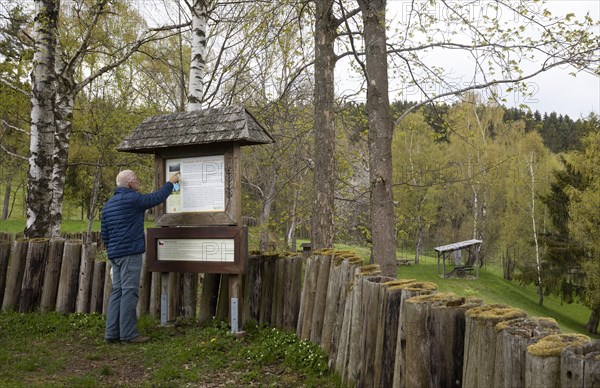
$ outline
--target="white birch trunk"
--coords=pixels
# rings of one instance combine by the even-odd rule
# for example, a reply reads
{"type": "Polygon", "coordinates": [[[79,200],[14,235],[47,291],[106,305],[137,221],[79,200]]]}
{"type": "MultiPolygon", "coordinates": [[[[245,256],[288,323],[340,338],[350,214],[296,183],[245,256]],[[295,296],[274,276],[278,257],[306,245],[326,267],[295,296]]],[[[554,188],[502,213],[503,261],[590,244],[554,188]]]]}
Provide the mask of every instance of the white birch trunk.
{"type": "Polygon", "coordinates": [[[57,43],[57,29],[59,13],[59,0],[35,0],[35,15],[33,37],[35,42],[32,73],[32,95],[30,151],[27,196],[27,220],[25,232],[27,237],[47,237],[51,235],[51,227],[50,218],[42,216],[52,207],[52,162],[54,146],[55,117],[54,108],[56,93],[56,79],[54,71],[55,52],[57,43]]]}
{"type": "Polygon", "coordinates": [[[532,229],[534,241],[535,249],[536,264],[536,268],[538,280],[538,284],[539,304],[542,305],[543,303],[543,292],[541,272],[541,268],[539,246],[536,223],[535,212],[535,183],[534,160],[535,155],[533,150],[530,155],[529,163],[529,169],[531,181],[531,207],[532,229]]]}
{"type": "Polygon", "coordinates": [[[187,111],[201,110],[204,91],[204,84],[203,79],[205,71],[206,59],[206,52],[207,42],[206,42],[208,23],[208,5],[206,0],[195,0],[191,8],[192,22],[192,33],[191,56],[188,101],[187,111]]]}

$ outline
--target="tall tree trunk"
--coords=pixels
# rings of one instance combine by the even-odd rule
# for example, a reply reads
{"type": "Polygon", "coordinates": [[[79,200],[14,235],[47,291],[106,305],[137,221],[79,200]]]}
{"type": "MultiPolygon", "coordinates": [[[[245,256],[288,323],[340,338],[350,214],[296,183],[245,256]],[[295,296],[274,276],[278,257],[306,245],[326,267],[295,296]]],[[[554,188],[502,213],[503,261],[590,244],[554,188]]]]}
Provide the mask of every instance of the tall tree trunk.
{"type": "Polygon", "coordinates": [[[3,203],[2,217],[0,218],[3,220],[7,220],[8,218],[10,202],[11,186],[12,178],[12,174],[8,173],[6,177],[5,186],[5,191],[3,203]]]}
{"type": "Polygon", "coordinates": [[[332,0],[316,0],[315,52],[315,148],[314,191],[311,236],[313,249],[329,248],[333,247],[334,233],[334,154],[335,150],[334,105],[334,79],[335,57],[333,44],[336,36],[336,23],[333,15],[332,0]]]}
{"type": "Polygon", "coordinates": [[[367,107],[369,127],[368,141],[369,145],[369,163],[370,169],[372,254],[375,263],[380,264],[383,276],[396,276],[394,214],[392,184],[392,153],[391,146],[393,130],[388,91],[388,74],[386,36],[386,0],[374,0],[370,1],[358,0],[359,5],[362,12],[366,53],[367,107]]]}
{"type": "Polygon", "coordinates": [[[53,160],[52,184],[52,205],[50,209],[51,237],[58,237],[60,234],[60,229],[62,221],[62,213],[66,172],[68,161],[69,146],[73,117],[75,96],[76,90],[71,69],[59,68],[57,63],[56,69],[57,77],[57,101],[55,109],[57,120],[55,130],[53,160]]]}
{"type": "Polygon", "coordinates": [[[592,310],[589,318],[587,323],[585,327],[587,332],[593,334],[598,334],[598,328],[600,321],[600,311],[597,309],[593,309],[595,310],[592,310]]]}
{"type": "Polygon", "coordinates": [[[538,282],[538,286],[539,304],[543,306],[543,292],[541,272],[541,265],[539,247],[538,237],[537,232],[535,212],[535,182],[534,161],[535,155],[533,150],[530,155],[529,165],[529,169],[531,181],[531,207],[532,229],[534,241],[535,249],[536,267],[538,282]]]}
{"type": "Polygon", "coordinates": [[[56,78],[54,70],[54,65],[57,42],[57,29],[59,14],[59,0],[35,0],[35,15],[33,36],[35,44],[32,73],[32,95],[30,152],[27,197],[27,221],[25,231],[26,237],[47,237],[51,235],[52,229],[50,218],[42,215],[52,208],[52,187],[54,140],[56,121],[54,110],[56,98],[56,78]]]}
{"type": "Polygon", "coordinates": [[[204,85],[203,78],[205,73],[206,57],[208,15],[207,0],[194,0],[191,10],[192,16],[192,32],[191,55],[188,102],[187,111],[201,110],[204,91],[204,85]]]}
{"type": "Polygon", "coordinates": [[[268,190],[265,194],[263,205],[260,218],[260,230],[261,230],[259,238],[259,250],[265,252],[269,250],[269,246],[270,240],[268,223],[269,223],[271,213],[274,202],[275,197],[277,176],[278,174],[276,170],[271,173],[271,181],[269,185],[268,190]]]}

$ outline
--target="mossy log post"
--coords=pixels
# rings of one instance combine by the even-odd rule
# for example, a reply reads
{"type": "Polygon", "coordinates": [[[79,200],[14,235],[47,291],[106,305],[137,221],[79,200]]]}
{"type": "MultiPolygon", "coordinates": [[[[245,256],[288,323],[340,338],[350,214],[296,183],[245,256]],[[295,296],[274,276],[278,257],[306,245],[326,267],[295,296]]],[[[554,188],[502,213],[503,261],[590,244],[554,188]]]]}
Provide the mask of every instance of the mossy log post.
{"type": "Polygon", "coordinates": [[[43,287],[40,302],[40,311],[45,312],[54,311],[56,307],[56,300],[63,254],[65,242],[65,238],[52,238],[49,243],[48,252],[45,271],[44,272],[43,287]]]}
{"type": "Polygon", "coordinates": [[[344,281],[343,265],[350,256],[344,252],[335,252],[332,258],[330,266],[327,292],[325,306],[325,310],[323,316],[323,327],[321,335],[321,347],[326,354],[330,354],[334,324],[338,315],[343,312],[343,306],[340,306],[341,295],[346,293],[344,291],[345,286],[344,281]]]}
{"type": "Polygon", "coordinates": [[[590,342],[590,338],[584,335],[578,334],[558,334],[546,336],[536,343],[528,346],[526,355],[525,366],[525,388],[536,388],[541,387],[548,388],[561,387],[561,352],[569,346],[580,346],[590,342]]]}
{"type": "Polygon", "coordinates": [[[375,386],[391,387],[393,383],[393,378],[399,322],[400,310],[402,298],[403,285],[415,282],[415,279],[402,279],[391,281],[384,283],[385,291],[383,298],[383,313],[377,335],[375,357],[374,363],[376,368],[375,377],[375,386]]]}
{"type": "Polygon", "coordinates": [[[242,315],[242,325],[249,321],[251,321],[257,324],[259,321],[260,305],[260,301],[262,285],[262,265],[261,256],[253,254],[250,254],[248,258],[247,267],[247,272],[245,276],[243,276],[243,287],[244,291],[243,296],[244,299],[242,315]]]}
{"type": "Polygon", "coordinates": [[[385,297],[386,283],[396,280],[395,278],[383,276],[371,276],[365,278],[363,283],[362,298],[362,309],[364,316],[363,328],[361,336],[361,353],[363,354],[358,381],[358,386],[371,387],[376,386],[376,380],[380,380],[381,370],[381,365],[376,365],[377,355],[377,343],[378,333],[384,330],[382,325],[385,320],[383,316],[384,312],[384,301],[385,297]]]}
{"type": "Polygon", "coordinates": [[[548,318],[518,318],[512,320],[501,322],[496,325],[496,329],[499,333],[496,348],[496,365],[494,373],[494,387],[499,388],[506,388],[521,387],[525,386],[525,359],[528,346],[549,335],[559,334],[560,330],[555,320],[548,318]]]}
{"type": "MultiPolygon", "coordinates": [[[[338,285],[338,290],[336,291],[337,297],[332,303],[330,312],[332,323],[331,329],[324,326],[324,335],[327,335],[326,340],[329,338],[328,352],[329,352],[329,366],[332,370],[336,368],[338,353],[342,340],[342,329],[344,324],[349,317],[346,316],[346,303],[353,281],[354,274],[357,268],[363,264],[363,260],[354,253],[346,252],[342,253],[343,259],[340,268],[340,273],[338,285]],[[326,330],[330,330],[332,334],[327,334],[326,330]]],[[[348,340],[347,335],[344,339],[344,345],[347,349],[348,340]]],[[[327,310],[324,319],[324,325],[327,321],[327,310]]],[[[322,341],[322,347],[328,343],[322,341]]]]}
{"type": "Polygon", "coordinates": [[[342,376],[343,383],[353,386],[357,383],[358,379],[361,375],[362,361],[364,354],[361,352],[364,350],[362,338],[365,317],[363,309],[363,290],[365,279],[371,276],[377,276],[381,275],[380,265],[375,264],[359,267],[355,270],[354,281],[352,288],[352,296],[348,303],[352,303],[352,307],[348,337],[347,358],[346,367],[342,376]]]}
{"type": "Polygon", "coordinates": [[[103,295],[104,287],[104,282],[106,266],[106,262],[102,261],[94,261],[94,268],[91,291],[90,300],[90,313],[102,314],[103,295]]]}
{"type": "Polygon", "coordinates": [[[229,274],[221,274],[218,301],[215,316],[218,320],[228,321],[229,307],[230,303],[229,292],[229,274]]]}
{"type": "Polygon", "coordinates": [[[596,387],[600,387],[600,340],[596,340],[579,346],[572,346],[565,349],[561,352],[561,376],[560,380],[562,388],[596,387]]]}
{"type": "Polygon", "coordinates": [[[11,246],[11,242],[7,240],[0,240],[0,308],[1,306],[1,302],[3,299],[6,285],[8,265],[10,256],[11,246]]]}
{"type": "Polygon", "coordinates": [[[429,327],[431,339],[431,353],[429,357],[430,387],[439,387],[462,386],[462,382],[465,342],[465,314],[467,310],[483,305],[483,300],[476,298],[470,298],[458,297],[449,293],[447,299],[443,299],[433,304],[431,311],[429,327]]]}
{"type": "Polygon", "coordinates": [[[407,300],[415,296],[432,294],[437,292],[437,286],[435,283],[427,282],[407,282],[404,284],[397,286],[402,289],[400,300],[400,309],[398,329],[396,340],[396,348],[395,350],[393,380],[392,385],[394,387],[406,387],[406,381],[406,340],[405,305],[407,300]]]}
{"type": "Polygon", "coordinates": [[[18,311],[23,313],[32,312],[39,306],[43,282],[43,276],[47,259],[49,239],[45,238],[36,238],[29,241],[26,258],[24,272],[21,287],[18,311]]]}
{"type": "Polygon", "coordinates": [[[180,297],[181,273],[170,272],[168,275],[167,296],[168,294],[168,309],[167,322],[174,322],[178,315],[179,308],[178,304],[179,304],[180,297]]]}
{"type": "Polygon", "coordinates": [[[143,254],[142,261],[142,267],[141,271],[140,280],[139,296],[138,303],[136,308],[137,316],[141,316],[149,314],[150,299],[152,282],[152,273],[147,271],[147,263],[146,256],[147,255],[143,254]]]}
{"type": "Polygon", "coordinates": [[[196,310],[198,295],[198,273],[184,273],[182,277],[182,311],[185,318],[191,319],[195,319],[196,315],[196,310]]]}
{"type": "Polygon", "coordinates": [[[473,308],[466,312],[465,341],[465,346],[463,376],[462,383],[464,388],[487,387],[492,387],[494,382],[494,372],[496,365],[496,346],[498,335],[496,325],[501,322],[513,319],[526,317],[526,313],[521,310],[502,304],[492,304],[473,308]]]}
{"type": "Polygon", "coordinates": [[[82,252],[80,262],[78,282],[78,290],[76,298],[76,303],[75,312],[80,313],[88,313],[90,306],[91,287],[93,278],[94,263],[96,255],[96,243],[87,243],[82,245],[82,252]]]}
{"type": "Polygon", "coordinates": [[[300,306],[301,282],[301,273],[303,258],[301,255],[293,255],[295,256],[286,257],[285,262],[284,283],[280,286],[285,289],[285,298],[283,302],[283,320],[282,327],[286,330],[295,330],[297,323],[297,319],[300,306]]]}
{"type": "Polygon", "coordinates": [[[273,297],[271,301],[271,315],[270,319],[272,327],[281,328],[282,326],[283,301],[285,297],[285,290],[281,287],[284,283],[284,278],[285,266],[284,257],[278,256],[275,260],[273,291],[273,297]]]}
{"type": "Polygon", "coordinates": [[[311,324],[310,341],[316,344],[321,344],[322,333],[329,281],[329,276],[333,252],[323,252],[319,257],[320,260],[315,293],[315,298],[311,324]]]}
{"type": "Polygon", "coordinates": [[[82,242],[79,240],[66,240],[64,248],[63,257],[61,265],[61,271],[57,294],[56,307],[56,311],[65,314],[71,313],[75,311],[75,306],[78,289],[79,268],[80,264],[82,249],[82,242]]]}
{"type": "Polygon", "coordinates": [[[206,322],[212,319],[216,311],[216,307],[220,276],[217,274],[213,274],[205,273],[203,277],[202,288],[200,296],[198,319],[200,323],[206,322]]]}
{"type": "Polygon", "coordinates": [[[438,293],[418,296],[407,299],[404,304],[403,315],[403,327],[405,339],[406,353],[404,373],[405,375],[405,384],[409,387],[428,387],[430,383],[430,364],[429,360],[432,352],[432,343],[434,339],[432,335],[431,314],[434,304],[438,302],[452,298],[455,294],[447,293],[438,293]]]}
{"type": "Polygon", "coordinates": [[[302,284],[302,288],[300,302],[300,307],[298,317],[298,321],[296,329],[296,335],[302,339],[302,332],[304,328],[304,317],[308,306],[306,300],[308,292],[308,274],[312,271],[311,267],[313,266],[314,260],[313,256],[307,256],[304,262],[302,276],[303,279],[302,284]]]}
{"type": "Polygon", "coordinates": [[[275,271],[275,265],[278,255],[276,254],[271,254],[267,255],[263,255],[262,264],[262,279],[261,298],[259,318],[259,324],[270,326],[271,324],[271,318],[273,295],[276,272],[275,271]]]}
{"type": "Polygon", "coordinates": [[[151,277],[149,308],[149,315],[156,319],[160,319],[160,303],[162,286],[161,285],[161,272],[152,272],[151,277]]]}
{"type": "Polygon", "coordinates": [[[313,255],[308,258],[305,274],[307,280],[303,289],[302,303],[301,307],[303,311],[302,315],[303,319],[302,324],[302,329],[300,334],[300,338],[306,340],[310,340],[311,329],[315,300],[317,279],[318,277],[319,267],[321,262],[318,255],[313,255]]]}
{"type": "Polygon", "coordinates": [[[112,290],[112,265],[110,261],[107,261],[105,273],[104,289],[103,296],[103,303],[102,310],[103,314],[107,315],[109,301],[112,290]]]}
{"type": "Polygon", "coordinates": [[[28,246],[28,241],[25,239],[21,239],[13,242],[10,255],[9,263],[7,271],[7,276],[2,307],[2,311],[13,311],[17,309],[19,302],[21,287],[26,259],[28,246]]]}

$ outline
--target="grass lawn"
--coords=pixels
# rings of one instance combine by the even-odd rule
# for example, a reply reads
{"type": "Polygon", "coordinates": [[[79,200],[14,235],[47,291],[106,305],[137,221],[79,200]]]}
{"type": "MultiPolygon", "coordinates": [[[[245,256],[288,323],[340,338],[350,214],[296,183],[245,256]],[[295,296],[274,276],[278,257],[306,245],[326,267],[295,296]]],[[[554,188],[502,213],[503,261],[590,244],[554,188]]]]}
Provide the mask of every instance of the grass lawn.
{"type": "Polygon", "coordinates": [[[103,386],[178,387],[190,386],[223,387],[263,386],[268,387],[340,387],[340,381],[337,375],[328,371],[326,357],[318,346],[296,338],[295,333],[285,332],[269,328],[248,327],[244,337],[238,338],[228,331],[226,323],[216,322],[206,326],[182,322],[172,327],[158,327],[156,321],[144,316],[140,321],[140,332],[151,337],[151,341],[143,344],[108,344],[103,341],[104,316],[77,314],[65,316],[55,313],[41,314],[23,314],[2,312],[0,319],[0,386],[13,387],[46,386],[96,387],[103,386]]]}

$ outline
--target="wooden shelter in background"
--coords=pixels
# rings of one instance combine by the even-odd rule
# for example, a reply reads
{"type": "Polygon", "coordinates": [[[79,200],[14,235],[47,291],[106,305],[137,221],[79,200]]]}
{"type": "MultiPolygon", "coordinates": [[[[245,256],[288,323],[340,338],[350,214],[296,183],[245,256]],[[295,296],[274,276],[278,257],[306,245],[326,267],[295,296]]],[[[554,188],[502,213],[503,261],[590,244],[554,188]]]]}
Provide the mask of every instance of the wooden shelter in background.
{"type": "Polygon", "coordinates": [[[440,257],[442,260],[442,269],[443,277],[463,277],[474,270],[476,273],[476,277],[478,277],[479,273],[478,269],[480,265],[479,248],[483,241],[481,240],[472,239],[433,248],[437,253],[438,273],[440,273],[440,257]],[[450,259],[451,253],[455,253],[455,259],[452,271],[446,273],[446,258],[450,259]],[[466,261],[463,265],[461,251],[466,250],[468,254],[466,261]]]}

